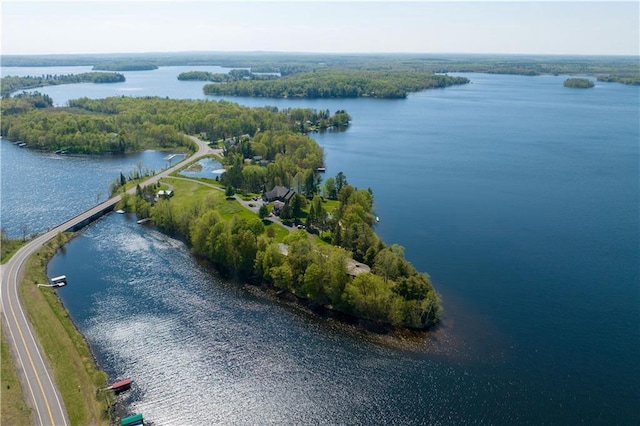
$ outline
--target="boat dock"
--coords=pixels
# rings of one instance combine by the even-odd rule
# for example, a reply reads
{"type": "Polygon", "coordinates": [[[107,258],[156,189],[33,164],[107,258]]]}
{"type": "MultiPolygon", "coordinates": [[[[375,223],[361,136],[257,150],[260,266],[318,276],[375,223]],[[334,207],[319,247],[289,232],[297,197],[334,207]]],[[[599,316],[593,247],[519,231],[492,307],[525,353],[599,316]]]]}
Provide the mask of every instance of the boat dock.
{"type": "Polygon", "coordinates": [[[54,277],[49,279],[50,284],[38,284],[38,287],[52,287],[50,288],[58,287],[62,287],[66,285],[67,283],[67,279],[65,275],[60,275],[62,276],[54,277]]]}

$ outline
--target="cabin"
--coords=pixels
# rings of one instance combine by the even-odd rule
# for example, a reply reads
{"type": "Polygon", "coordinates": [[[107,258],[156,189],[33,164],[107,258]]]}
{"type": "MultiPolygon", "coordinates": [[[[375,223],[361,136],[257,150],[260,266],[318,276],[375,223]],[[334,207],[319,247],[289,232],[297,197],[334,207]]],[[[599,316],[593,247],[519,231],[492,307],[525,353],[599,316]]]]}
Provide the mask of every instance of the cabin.
{"type": "Polygon", "coordinates": [[[295,194],[295,191],[282,186],[275,186],[272,190],[267,192],[263,194],[262,198],[266,202],[280,201],[284,203],[287,203],[291,197],[295,194]]]}

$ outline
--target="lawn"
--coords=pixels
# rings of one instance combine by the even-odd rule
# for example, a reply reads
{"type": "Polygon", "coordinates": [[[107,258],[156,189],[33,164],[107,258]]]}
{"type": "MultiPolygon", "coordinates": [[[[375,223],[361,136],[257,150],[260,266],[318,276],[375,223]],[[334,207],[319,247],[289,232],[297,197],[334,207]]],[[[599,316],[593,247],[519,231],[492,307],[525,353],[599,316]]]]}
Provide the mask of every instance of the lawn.
{"type": "MultiPolygon", "coordinates": [[[[223,219],[230,220],[234,217],[239,217],[251,220],[259,217],[254,213],[245,208],[235,199],[226,197],[222,186],[214,185],[198,180],[189,180],[182,178],[166,178],[161,181],[161,187],[168,184],[173,186],[175,195],[171,199],[171,203],[190,203],[206,197],[211,196],[215,198],[219,204],[217,209],[223,219]]],[[[289,231],[283,227],[268,220],[264,220],[265,228],[274,230],[274,238],[278,241],[283,241],[285,237],[289,234],[289,231]]]]}

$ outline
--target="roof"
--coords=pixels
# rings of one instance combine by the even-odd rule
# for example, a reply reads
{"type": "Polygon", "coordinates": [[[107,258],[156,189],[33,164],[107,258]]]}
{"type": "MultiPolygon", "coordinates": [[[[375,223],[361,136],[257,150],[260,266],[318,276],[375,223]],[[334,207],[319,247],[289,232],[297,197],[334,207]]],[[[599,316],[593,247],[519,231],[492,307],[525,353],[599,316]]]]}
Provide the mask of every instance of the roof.
{"type": "Polygon", "coordinates": [[[371,271],[369,266],[365,264],[356,261],[352,259],[347,259],[346,264],[347,274],[352,276],[356,276],[362,273],[368,273],[371,271]]]}
{"type": "Polygon", "coordinates": [[[265,193],[263,197],[265,199],[268,201],[280,200],[285,202],[289,200],[296,192],[283,186],[275,186],[272,190],[265,193]]]}

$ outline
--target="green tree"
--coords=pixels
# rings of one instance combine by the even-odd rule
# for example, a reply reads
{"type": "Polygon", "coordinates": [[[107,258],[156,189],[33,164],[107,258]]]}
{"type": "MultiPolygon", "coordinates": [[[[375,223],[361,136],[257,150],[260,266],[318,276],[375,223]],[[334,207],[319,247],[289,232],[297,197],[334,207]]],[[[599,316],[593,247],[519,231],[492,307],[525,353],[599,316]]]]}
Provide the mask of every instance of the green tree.
{"type": "Polygon", "coordinates": [[[253,271],[253,267],[257,251],[257,247],[256,238],[250,230],[244,229],[233,236],[232,241],[234,249],[233,252],[233,268],[238,278],[245,279],[251,275],[253,271]]]}
{"type": "Polygon", "coordinates": [[[289,204],[291,209],[291,213],[293,217],[300,217],[303,209],[305,205],[305,200],[303,196],[297,193],[296,192],[290,199],[288,203],[289,204]]]}
{"type": "Polygon", "coordinates": [[[267,205],[263,203],[260,207],[258,211],[258,214],[261,219],[263,219],[267,217],[269,213],[269,211],[267,205]]]}
{"type": "Polygon", "coordinates": [[[335,183],[336,193],[339,193],[342,189],[344,187],[349,184],[348,183],[346,177],[342,171],[339,171],[335,178],[335,183]]]}
{"type": "Polygon", "coordinates": [[[312,264],[308,265],[304,275],[304,281],[302,289],[304,296],[312,300],[319,301],[325,301],[324,290],[324,286],[327,275],[327,271],[318,264],[313,262],[312,264]]]}
{"type": "Polygon", "coordinates": [[[337,199],[337,195],[338,191],[336,181],[337,180],[333,177],[328,177],[323,186],[324,194],[329,199],[333,200],[337,199]]]}
{"type": "Polygon", "coordinates": [[[376,321],[387,322],[389,318],[390,303],[392,294],[388,286],[386,286],[382,278],[376,275],[368,273],[361,273],[345,286],[345,298],[350,308],[356,315],[376,321]]]}
{"type": "Polygon", "coordinates": [[[285,289],[291,289],[291,285],[293,281],[293,274],[290,267],[286,262],[281,265],[277,266],[270,269],[270,275],[274,285],[276,288],[285,289]]]}

